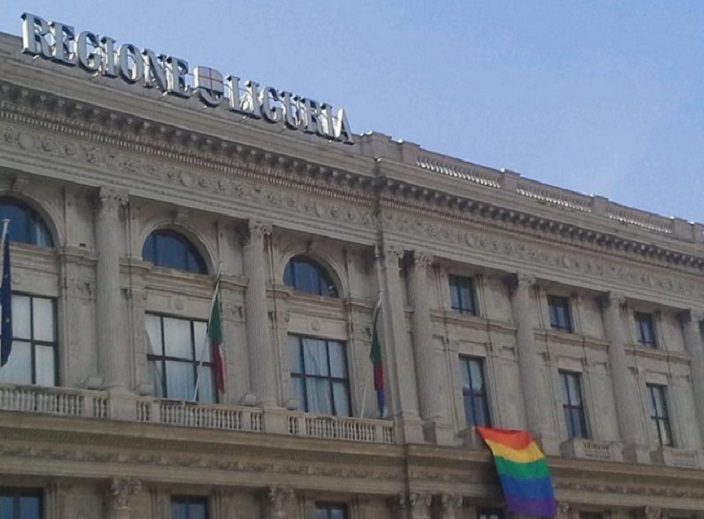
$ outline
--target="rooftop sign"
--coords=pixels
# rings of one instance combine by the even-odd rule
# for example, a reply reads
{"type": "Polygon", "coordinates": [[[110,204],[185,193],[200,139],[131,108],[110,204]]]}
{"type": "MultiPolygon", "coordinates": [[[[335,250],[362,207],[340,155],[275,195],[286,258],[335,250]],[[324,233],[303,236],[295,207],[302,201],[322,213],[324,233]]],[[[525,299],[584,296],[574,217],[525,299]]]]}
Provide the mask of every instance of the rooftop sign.
{"type": "Polygon", "coordinates": [[[289,128],[347,144],[354,144],[354,139],[343,107],[335,112],[331,105],[299,96],[287,91],[261,85],[253,81],[243,81],[235,75],[224,76],[217,70],[202,66],[194,67],[192,86],[186,80],[190,73],[187,61],[176,57],[156,53],[149,49],[141,49],[130,43],[117,44],[116,40],[108,36],[100,36],[88,31],[77,33],[72,26],[53,21],[49,22],[36,15],[24,13],[22,17],[22,49],[24,53],[71,67],[77,66],[88,72],[112,78],[120,78],[130,84],[140,83],[146,88],[155,88],[166,94],[186,98],[196,94],[204,105],[214,108],[224,103],[231,112],[276,124],[282,124],[289,128]]]}

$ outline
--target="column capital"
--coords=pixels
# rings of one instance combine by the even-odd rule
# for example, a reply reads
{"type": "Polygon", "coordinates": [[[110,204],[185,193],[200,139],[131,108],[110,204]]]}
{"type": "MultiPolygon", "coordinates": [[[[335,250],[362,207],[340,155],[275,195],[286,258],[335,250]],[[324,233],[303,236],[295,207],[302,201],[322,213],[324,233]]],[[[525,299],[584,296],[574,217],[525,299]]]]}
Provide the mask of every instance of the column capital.
{"type": "Polygon", "coordinates": [[[410,493],[408,496],[408,500],[410,507],[410,515],[411,519],[429,519],[430,515],[430,508],[432,497],[430,493],[410,493]]]}
{"type": "Polygon", "coordinates": [[[704,310],[698,309],[688,309],[680,312],[680,316],[682,320],[686,323],[693,323],[699,325],[704,319],[704,310]]]}
{"type": "Polygon", "coordinates": [[[662,512],[661,508],[654,506],[648,506],[643,507],[642,515],[644,519],[662,519],[662,512]]]}
{"type": "Polygon", "coordinates": [[[108,509],[113,511],[117,510],[130,508],[130,500],[132,496],[140,492],[142,488],[142,484],[139,480],[131,478],[127,479],[116,478],[112,478],[109,483],[106,494],[108,509]]]}
{"type": "Polygon", "coordinates": [[[403,249],[401,246],[388,244],[383,244],[380,249],[380,254],[383,265],[387,268],[398,268],[399,262],[403,255],[403,249]]]}
{"type": "Polygon", "coordinates": [[[285,507],[288,502],[292,500],[294,493],[291,488],[269,487],[263,496],[266,513],[265,514],[265,519],[281,519],[286,518],[285,507]]]}
{"type": "Polygon", "coordinates": [[[572,507],[569,503],[563,502],[557,502],[557,513],[554,519],[572,519],[572,507]]]}
{"type": "Polygon", "coordinates": [[[431,265],[434,259],[432,254],[428,251],[419,250],[415,250],[412,254],[414,265],[418,268],[422,268],[424,269],[431,265]]]}
{"type": "Polygon", "coordinates": [[[626,304],[626,297],[623,293],[615,291],[611,291],[604,294],[599,298],[604,309],[611,307],[620,308],[626,304]]]}
{"type": "Polygon", "coordinates": [[[536,283],[536,279],[533,275],[525,273],[517,273],[510,278],[509,282],[511,293],[514,293],[520,290],[527,290],[533,287],[536,283]]]}
{"type": "Polygon", "coordinates": [[[273,226],[270,222],[266,222],[258,220],[249,220],[247,223],[245,240],[245,244],[250,244],[257,241],[261,241],[266,236],[271,234],[273,230],[273,226]]]}
{"type": "Polygon", "coordinates": [[[461,508],[463,500],[462,495],[451,495],[445,494],[440,497],[441,507],[441,519],[455,519],[456,511],[461,508]]]}
{"type": "Polygon", "coordinates": [[[109,211],[114,211],[127,204],[129,199],[128,191],[105,186],[101,186],[99,190],[97,200],[97,207],[100,209],[105,209],[109,211]]]}

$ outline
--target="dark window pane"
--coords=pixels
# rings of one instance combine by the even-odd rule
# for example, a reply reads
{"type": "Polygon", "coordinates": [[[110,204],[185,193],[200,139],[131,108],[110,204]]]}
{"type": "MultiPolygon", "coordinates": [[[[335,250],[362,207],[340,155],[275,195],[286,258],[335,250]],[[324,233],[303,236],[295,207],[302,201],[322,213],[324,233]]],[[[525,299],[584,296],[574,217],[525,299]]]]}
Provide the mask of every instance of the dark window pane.
{"type": "Polygon", "coordinates": [[[635,312],[634,315],[636,323],[637,337],[637,341],[641,344],[651,347],[656,347],[656,341],[654,323],[652,314],[635,312]]]}
{"type": "Polygon", "coordinates": [[[582,401],[581,388],[581,377],[579,373],[560,372],[562,391],[562,398],[563,412],[569,439],[580,438],[587,438],[586,418],[582,401]]]}
{"type": "Polygon", "coordinates": [[[663,446],[672,446],[673,442],[670,425],[666,394],[666,386],[648,384],[647,387],[650,402],[651,420],[652,429],[655,431],[659,444],[663,446]]]}
{"type": "Polygon", "coordinates": [[[475,303],[473,282],[471,278],[451,275],[449,278],[452,310],[464,314],[476,315],[476,308],[475,303]]]}
{"type": "Polygon", "coordinates": [[[152,263],[157,266],[171,268],[196,273],[207,274],[207,268],[204,260],[200,253],[194,245],[182,235],[173,231],[165,230],[159,230],[153,232],[146,240],[143,247],[142,254],[143,259],[152,263]]]}
{"type": "Polygon", "coordinates": [[[324,268],[314,261],[303,256],[295,256],[287,264],[284,271],[284,282],[289,286],[293,287],[295,291],[330,297],[338,297],[338,292],[336,287],[330,276],[324,268]]]}
{"type": "Polygon", "coordinates": [[[10,219],[9,232],[11,241],[16,242],[48,247],[53,247],[53,242],[47,226],[38,213],[25,204],[19,201],[5,198],[0,198],[0,222],[3,219],[10,219]]]}
{"type": "Polygon", "coordinates": [[[465,411],[466,422],[468,426],[491,426],[487,392],[484,377],[483,359],[472,357],[460,357],[460,367],[462,372],[463,386],[463,400],[465,411]]]}
{"type": "Polygon", "coordinates": [[[562,331],[568,332],[572,332],[572,328],[569,298],[565,297],[552,296],[548,296],[548,305],[551,328],[562,331]]]}

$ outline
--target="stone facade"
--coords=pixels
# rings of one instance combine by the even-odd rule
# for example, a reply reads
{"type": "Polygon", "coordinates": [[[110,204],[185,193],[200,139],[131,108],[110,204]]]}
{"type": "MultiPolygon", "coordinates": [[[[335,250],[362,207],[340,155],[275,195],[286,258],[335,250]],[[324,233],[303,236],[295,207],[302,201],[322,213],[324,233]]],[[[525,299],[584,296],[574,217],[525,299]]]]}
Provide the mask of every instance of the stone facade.
{"type": "Polygon", "coordinates": [[[420,518],[474,518],[480,510],[501,507],[501,493],[491,461],[465,416],[462,359],[481,360],[488,412],[495,427],[530,429],[549,457],[561,518],[601,512],[602,517],[700,517],[704,506],[704,356],[700,326],[704,309],[703,225],[658,216],[528,180],[515,173],[465,163],[377,133],[356,136],[352,147],[259,121],[227,119],[220,110],[204,111],[197,101],[164,97],[158,92],[21,55],[19,38],[0,34],[0,198],[22,202],[42,216],[52,236],[54,247],[13,243],[13,291],[55,301],[57,385],[0,384],[0,488],[37,491],[47,519],[170,518],[174,496],[204,497],[211,519],[311,517],[325,504],[341,505],[351,519],[420,518]],[[149,368],[146,314],[207,321],[216,274],[220,271],[226,390],[217,404],[157,399],[149,368]],[[351,416],[306,414],[293,388],[290,336],[318,338],[344,343],[351,416]],[[206,260],[208,276],[159,267],[141,257],[146,238],[157,229],[171,229],[188,239],[206,260]],[[303,294],[284,284],[284,268],[293,257],[314,259],[329,274],[339,297],[303,294]],[[378,420],[369,357],[376,298],[382,297],[380,332],[387,390],[387,415],[378,420]],[[565,372],[578,375],[587,438],[570,438],[562,387],[565,372]],[[671,444],[664,444],[651,416],[652,387],[665,391],[671,444]],[[452,308],[452,277],[471,280],[475,311],[462,313],[452,308]],[[570,330],[553,329],[554,298],[567,305],[570,330]],[[651,320],[657,348],[642,345],[637,324],[644,314],[651,320]]]}

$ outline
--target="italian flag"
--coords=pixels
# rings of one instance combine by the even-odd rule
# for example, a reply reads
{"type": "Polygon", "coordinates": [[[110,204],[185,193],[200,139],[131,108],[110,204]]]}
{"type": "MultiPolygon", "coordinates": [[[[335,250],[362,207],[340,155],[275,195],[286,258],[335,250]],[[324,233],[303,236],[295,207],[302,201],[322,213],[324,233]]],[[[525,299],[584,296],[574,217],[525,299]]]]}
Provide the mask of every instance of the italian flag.
{"type": "Polygon", "coordinates": [[[221,311],[219,293],[217,288],[212,307],[207,329],[207,333],[211,350],[211,356],[214,375],[216,386],[219,393],[224,393],[225,389],[224,380],[224,366],[221,348],[223,341],[221,311]]]}

